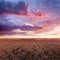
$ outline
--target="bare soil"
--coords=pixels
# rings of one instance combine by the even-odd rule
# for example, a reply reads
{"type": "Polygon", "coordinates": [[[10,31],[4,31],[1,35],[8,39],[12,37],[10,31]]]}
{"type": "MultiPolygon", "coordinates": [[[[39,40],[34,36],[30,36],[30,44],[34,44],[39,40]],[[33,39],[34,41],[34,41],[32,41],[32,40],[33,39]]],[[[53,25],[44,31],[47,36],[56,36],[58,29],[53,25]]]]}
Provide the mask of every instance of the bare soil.
{"type": "Polygon", "coordinates": [[[31,39],[33,38],[29,39],[0,39],[0,60],[60,60],[60,39],[46,39],[48,38],[42,39],[43,38],[40,39],[36,38],[38,39],[33,39],[35,38],[31,39]]]}

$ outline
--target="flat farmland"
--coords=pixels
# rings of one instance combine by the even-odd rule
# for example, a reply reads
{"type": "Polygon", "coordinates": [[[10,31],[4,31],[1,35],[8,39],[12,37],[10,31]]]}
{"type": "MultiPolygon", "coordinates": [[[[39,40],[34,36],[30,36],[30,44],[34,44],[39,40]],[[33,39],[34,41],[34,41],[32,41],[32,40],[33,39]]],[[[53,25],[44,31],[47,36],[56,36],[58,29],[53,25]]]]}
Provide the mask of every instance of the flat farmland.
{"type": "Polygon", "coordinates": [[[60,39],[55,38],[57,39],[50,39],[44,38],[46,39],[40,38],[41,39],[37,38],[32,38],[30,39],[27,38],[23,39],[0,39],[0,60],[60,60],[60,39]]]}

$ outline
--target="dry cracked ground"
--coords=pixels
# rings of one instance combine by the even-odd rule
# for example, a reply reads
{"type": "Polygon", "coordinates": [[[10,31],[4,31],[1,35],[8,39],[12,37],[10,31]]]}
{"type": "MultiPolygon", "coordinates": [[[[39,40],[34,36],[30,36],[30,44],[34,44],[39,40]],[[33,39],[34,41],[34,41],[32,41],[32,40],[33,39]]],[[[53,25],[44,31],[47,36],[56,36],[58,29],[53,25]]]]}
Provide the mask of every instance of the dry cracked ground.
{"type": "Polygon", "coordinates": [[[0,39],[0,60],[60,60],[60,39],[0,39]]]}

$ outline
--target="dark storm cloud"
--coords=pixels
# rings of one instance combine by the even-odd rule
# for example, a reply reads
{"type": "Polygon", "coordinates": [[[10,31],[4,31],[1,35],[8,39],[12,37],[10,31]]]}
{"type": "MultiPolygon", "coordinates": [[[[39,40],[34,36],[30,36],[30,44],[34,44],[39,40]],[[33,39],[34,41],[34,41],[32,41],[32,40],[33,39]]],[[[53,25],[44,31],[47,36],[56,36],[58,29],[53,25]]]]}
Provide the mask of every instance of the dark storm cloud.
{"type": "Polygon", "coordinates": [[[2,0],[0,0],[0,14],[9,13],[15,13],[19,14],[19,13],[23,12],[23,14],[27,14],[27,9],[26,5],[24,1],[20,1],[16,3],[8,1],[2,0]]]}
{"type": "Polygon", "coordinates": [[[31,11],[41,10],[41,9],[48,12],[51,12],[60,14],[60,0],[29,0],[31,1],[27,0],[29,1],[23,0],[25,1],[21,0],[16,0],[16,2],[16,3],[11,1],[15,1],[15,0],[8,1],[8,0],[7,1],[3,0],[0,0],[0,14],[3,13],[17,13],[18,14],[22,12],[23,14],[27,14],[27,2],[30,6],[31,11]],[[19,2],[17,2],[17,1],[18,1],[19,2]]]}
{"type": "Polygon", "coordinates": [[[15,8],[15,12],[20,13],[22,12],[22,14],[27,14],[27,7],[25,3],[26,2],[20,1],[16,4],[15,8]]]}

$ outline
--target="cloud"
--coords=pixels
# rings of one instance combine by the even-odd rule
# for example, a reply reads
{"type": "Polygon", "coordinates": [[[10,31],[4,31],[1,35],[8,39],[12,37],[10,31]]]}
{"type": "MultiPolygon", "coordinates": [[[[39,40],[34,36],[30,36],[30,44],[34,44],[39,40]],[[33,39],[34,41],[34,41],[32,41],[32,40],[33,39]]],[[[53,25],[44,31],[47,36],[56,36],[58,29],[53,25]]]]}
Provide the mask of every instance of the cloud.
{"type": "Polygon", "coordinates": [[[56,15],[60,14],[59,10],[60,12],[60,0],[37,0],[37,3],[36,4],[38,9],[44,10],[45,11],[49,13],[49,12],[51,13],[58,14],[56,15]]]}
{"type": "Polygon", "coordinates": [[[8,1],[2,0],[0,2],[0,14],[5,14],[6,12],[6,14],[10,13],[11,15],[11,13],[18,14],[25,14],[26,16],[27,12],[27,7],[24,1],[20,1],[16,3],[8,1]]]}
{"type": "Polygon", "coordinates": [[[46,34],[53,35],[60,35],[60,25],[56,25],[58,26],[54,26],[51,30],[46,32],[46,34]],[[48,34],[48,32],[49,32],[49,33],[48,34]]]}
{"type": "Polygon", "coordinates": [[[14,35],[12,34],[20,35],[18,34],[31,36],[33,35],[39,37],[40,36],[44,36],[45,34],[50,36],[50,34],[47,33],[51,33],[51,36],[54,34],[57,34],[55,35],[59,34],[59,29],[57,29],[59,28],[58,25],[60,25],[60,17],[59,16],[60,12],[59,14],[60,8],[60,1],[58,0],[32,0],[34,1],[31,0],[27,2],[29,6],[27,6],[26,1],[27,0],[22,1],[24,0],[20,0],[17,2],[7,1],[1,0],[0,3],[0,11],[1,9],[0,14],[0,34],[9,34],[7,35],[11,34],[14,35]],[[56,29],[56,25],[58,27],[58,28],[57,27],[56,29]],[[55,28],[53,29],[54,26],[55,28]]]}
{"type": "Polygon", "coordinates": [[[2,15],[4,16],[0,16],[0,30],[3,30],[1,31],[6,30],[12,30],[18,28],[20,28],[22,30],[34,30],[35,32],[36,28],[38,30],[43,29],[43,28],[47,30],[46,28],[49,28],[50,30],[50,28],[59,24],[60,24],[59,21],[60,21],[58,17],[54,15],[48,15],[48,17],[42,17],[42,18],[38,16],[31,16],[33,17],[29,16],[25,16],[13,15],[2,15]],[[33,25],[33,26],[32,27],[32,25],[33,25]]]}
{"type": "Polygon", "coordinates": [[[6,0],[1,0],[0,3],[0,13],[5,13],[3,12],[8,13],[17,13],[17,14],[21,13],[22,11],[23,14],[27,14],[27,5],[31,6],[30,7],[30,9],[32,12],[36,12],[36,10],[42,10],[48,12],[60,14],[59,12],[60,10],[60,0],[32,0],[34,1],[30,0],[31,1],[27,0],[29,1],[23,0],[19,0],[13,1],[15,0],[8,0],[10,1],[6,0]],[[32,7],[32,5],[33,5],[33,6],[32,7]],[[21,11],[21,12],[20,12],[20,11],[21,11]]]}

